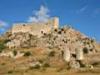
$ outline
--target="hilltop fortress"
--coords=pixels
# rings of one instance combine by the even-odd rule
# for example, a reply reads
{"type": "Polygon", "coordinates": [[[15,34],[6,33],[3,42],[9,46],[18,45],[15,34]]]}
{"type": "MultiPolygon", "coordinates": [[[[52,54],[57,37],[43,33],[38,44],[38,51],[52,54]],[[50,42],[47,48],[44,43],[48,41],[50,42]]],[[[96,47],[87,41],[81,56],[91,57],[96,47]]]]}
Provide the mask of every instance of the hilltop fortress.
{"type": "Polygon", "coordinates": [[[49,19],[48,22],[39,22],[25,23],[17,23],[13,25],[11,30],[12,34],[21,32],[25,33],[29,33],[33,35],[36,35],[41,36],[41,33],[48,33],[53,29],[58,29],[59,27],[59,18],[57,17],[52,18],[54,19],[49,19]]]}
{"type": "MultiPolygon", "coordinates": [[[[91,64],[91,57],[93,57],[94,56],[89,54],[95,54],[99,51],[99,47],[97,45],[96,41],[93,39],[89,38],[85,35],[80,32],[69,26],[59,27],[59,18],[56,17],[52,19],[47,20],[49,21],[47,22],[40,22],[24,23],[20,23],[14,24],[12,28],[11,27],[11,32],[7,34],[5,40],[4,45],[5,45],[7,50],[6,50],[1,53],[0,52],[0,56],[4,56],[9,57],[16,59],[17,58],[24,57],[26,53],[26,51],[29,52],[36,61],[39,62],[38,60],[42,60],[42,61],[47,63],[51,66],[49,67],[62,67],[66,68],[66,63],[68,63],[68,66],[71,68],[77,68],[77,69],[82,67],[82,65],[84,66],[88,64],[92,65],[91,64]],[[35,35],[37,36],[34,36],[35,35]]],[[[97,53],[96,58],[98,58],[98,54],[97,53]]],[[[99,59],[95,60],[98,61],[98,60],[99,59]]],[[[43,64],[42,62],[41,64],[43,64]]],[[[29,64],[28,66],[30,66],[29,64]]],[[[33,62],[33,59],[32,60],[33,62]]]]}

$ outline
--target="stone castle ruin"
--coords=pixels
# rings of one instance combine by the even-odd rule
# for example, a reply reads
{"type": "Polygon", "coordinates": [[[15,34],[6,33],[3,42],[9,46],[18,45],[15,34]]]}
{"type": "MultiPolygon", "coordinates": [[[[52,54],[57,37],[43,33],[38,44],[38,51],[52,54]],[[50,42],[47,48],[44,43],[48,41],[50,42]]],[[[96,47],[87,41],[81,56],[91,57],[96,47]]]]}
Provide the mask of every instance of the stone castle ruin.
{"type": "Polygon", "coordinates": [[[14,24],[11,30],[12,34],[20,32],[24,33],[28,33],[27,32],[33,35],[36,35],[41,36],[41,33],[48,33],[53,29],[58,29],[59,27],[59,18],[58,17],[54,17],[53,19],[48,20],[48,22],[42,22],[38,23],[40,22],[36,23],[38,22],[26,23],[18,23],[14,24]]]}
{"type": "MultiPolygon", "coordinates": [[[[58,60],[62,60],[61,61],[69,63],[72,68],[76,68],[81,66],[82,62],[85,61],[86,58],[84,57],[88,54],[93,54],[97,52],[97,50],[95,44],[95,40],[89,38],[83,34],[76,30],[71,27],[67,26],[61,28],[60,26],[59,28],[59,18],[55,17],[52,19],[48,20],[48,22],[42,22],[42,23],[40,22],[36,23],[38,22],[26,23],[20,23],[14,24],[12,28],[11,29],[11,35],[7,37],[9,41],[6,44],[6,45],[9,49],[13,49],[28,48],[38,48],[42,49],[49,54],[49,52],[56,51],[53,53],[57,54],[54,56],[54,59],[49,57],[50,59],[48,61],[51,65],[53,61],[54,62],[58,62],[56,63],[61,62],[58,60]],[[61,59],[59,58],[60,56],[61,58],[61,59]],[[54,60],[56,59],[57,61],[54,60]],[[50,61],[52,62],[49,62],[50,61]]],[[[37,53],[39,53],[38,50],[37,53]]],[[[56,65],[55,63],[54,66],[56,65]]],[[[42,55],[41,53],[40,55],[42,55]]]]}

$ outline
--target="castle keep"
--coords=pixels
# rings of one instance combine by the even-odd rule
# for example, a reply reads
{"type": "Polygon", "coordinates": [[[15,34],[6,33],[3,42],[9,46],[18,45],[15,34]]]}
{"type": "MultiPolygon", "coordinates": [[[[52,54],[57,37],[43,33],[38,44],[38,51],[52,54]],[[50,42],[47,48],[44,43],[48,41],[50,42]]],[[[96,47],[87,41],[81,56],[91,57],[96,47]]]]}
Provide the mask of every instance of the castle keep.
{"type": "Polygon", "coordinates": [[[48,20],[48,22],[43,23],[45,22],[39,22],[25,23],[17,23],[13,25],[12,30],[11,29],[12,34],[20,32],[27,33],[27,32],[33,35],[36,35],[41,36],[41,33],[49,33],[52,29],[56,29],[59,28],[59,18],[55,17],[52,19],[48,20]]]}

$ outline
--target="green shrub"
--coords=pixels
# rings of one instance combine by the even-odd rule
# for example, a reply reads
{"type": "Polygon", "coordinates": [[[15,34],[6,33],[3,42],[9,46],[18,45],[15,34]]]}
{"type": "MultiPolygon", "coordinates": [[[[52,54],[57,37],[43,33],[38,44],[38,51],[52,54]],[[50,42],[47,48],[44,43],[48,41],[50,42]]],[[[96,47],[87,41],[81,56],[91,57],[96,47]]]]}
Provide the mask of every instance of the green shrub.
{"type": "Polygon", "coordinates": [[[10,70],[9,69],[8,74],[12,74],[13,72],[14,71],[10,70]]]}
{"type": "Polygon", "coordinates": [[[40,69],[40,65],[37,65],[32,68],[36,69],[40,69]]]}
{"type": "Polygon", "coordinates": [[[0,65],[5,65],[7,63],[3,63],[0,65]]]}
{"type": "Polygon", "coordinates": [[[13,52],[14,56],[18,55],[17,54],[17,51],[15,49],[13,52]]]}
{"type": "Polygon", "coordinates": [[[95,62],[91,65],[96,66],[100,65],[100,62],[95,62]]]}
{"type": "Polygon", "coordinates": [[[6,43],[12,41],[8,39],[3,42],[6,43]]]}
{"type": "Polygon", "coordinates": [[[41,63],[43,63],[43,60],[37,60],[41,63]]]}
{"type": "Polygon", "coordinates": [[[27,51],[29,52],[25,52],[24,55],[25,56],[31,56],[32,55],[31,52],[27,51]]]}
{"type": "Polygon", "coordinates": [[[5,45],[3,44],[5,44],[4,41],[0,41],[0,52],[1,52],[5,49],[5,45]]]}
{"type": "Polygon", "coordinates": [[[49,54],[50,58],[51,57],[55,56],[55,51],[51,51],[49,54]]]}
{"type": "Polygon", "coordinates": [[[50,67],[49,63],[46,63],[42,66],[45,67],[47,67],[45,68],[50,67]]]}

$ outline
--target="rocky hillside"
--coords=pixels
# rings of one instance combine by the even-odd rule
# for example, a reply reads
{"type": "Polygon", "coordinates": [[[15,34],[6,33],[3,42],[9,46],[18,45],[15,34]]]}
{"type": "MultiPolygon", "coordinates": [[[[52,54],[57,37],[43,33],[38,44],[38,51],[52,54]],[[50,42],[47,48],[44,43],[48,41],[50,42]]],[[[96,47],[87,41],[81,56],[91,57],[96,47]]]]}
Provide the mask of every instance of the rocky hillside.
{"type": "MultiPolygon", "coordinates": [[[[90,38],[76,30],[70,27],[66,27],[68,26],[61,28],[53,30],[49,33],[48,34],[44,33],[40,33],[44,35],[40,37],[32,35],[28,33],[14,33],[16,34],[6,33],[6,34],[2,40],[4,40],[4,41],[0,43],[3,44],[4,48],[1,48],[2,50],[0,54],[0,58],[2,57],[6,58],[5,57],[10,59],[10,63],[13,59],[17,62],[12,63],[18,65],[14,65],[18,67],[20,65],[17,63],[22,63],[24,68],[26,69],[30,67],[33,68],[37,68],[45,66],[46,67],[54,67],[62,69],[77,68],[83,68],[85,67],[92,68],[98,65],[100,65],[100,58],[99,60],[100,54],[100,47],[96,42],[95,40],[90,38]],[[90,58],[94,57],[93,58],[93,59],[90,58]],[[27,57],[28,55],[28,59],[27,57]],[[19,61],[20,60],[22,61],[19,61]]],[[[21,65],[20,69],[22,67],[21,65]]]]}

